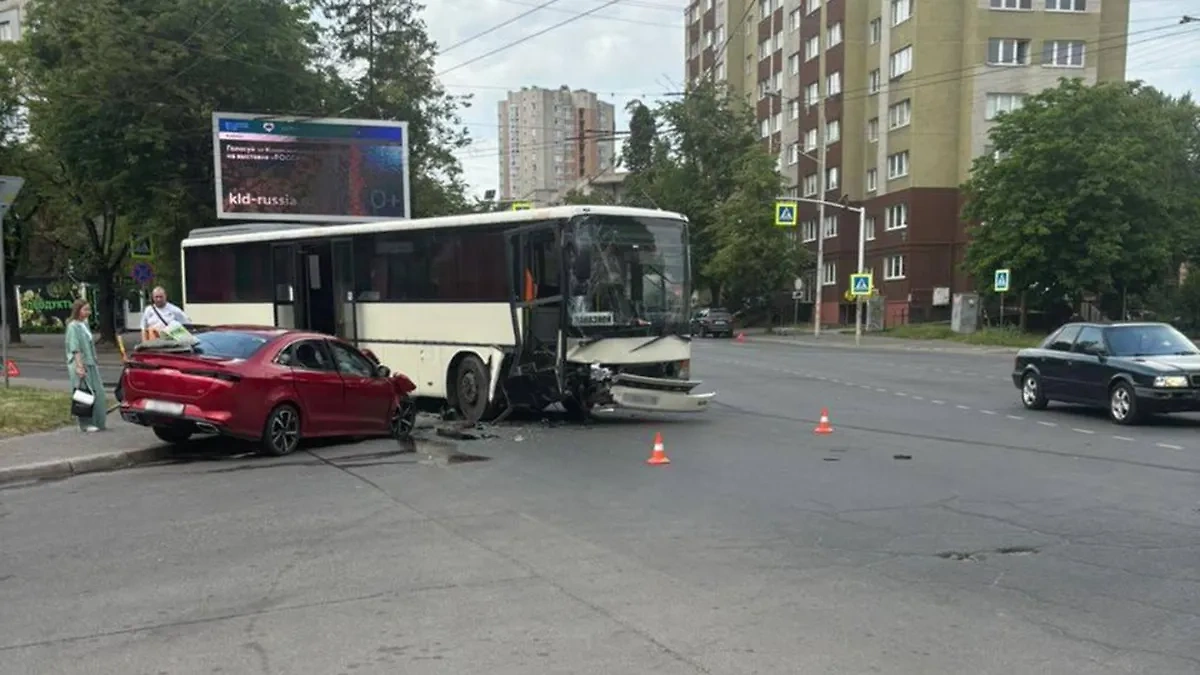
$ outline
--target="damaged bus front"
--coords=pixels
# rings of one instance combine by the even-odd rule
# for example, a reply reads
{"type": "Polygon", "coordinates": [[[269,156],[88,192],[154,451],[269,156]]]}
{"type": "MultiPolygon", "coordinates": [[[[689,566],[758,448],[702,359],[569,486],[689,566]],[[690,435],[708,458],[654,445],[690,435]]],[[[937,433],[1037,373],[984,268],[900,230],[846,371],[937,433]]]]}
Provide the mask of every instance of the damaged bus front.
{"type": "Polygon", "coordinates": [[[571,217],[560,232],[564,305],[559,364],[563,404],[581,413],[595,406],[612,406],[638,410],[683,413],[705,411],[714,393],[694,393],[700,382],[690,379],[691,342],[689,325],[691,289],[688,223],[681,215],[641,210],[639,215],[619,214],[616,208],[571,217]]]}

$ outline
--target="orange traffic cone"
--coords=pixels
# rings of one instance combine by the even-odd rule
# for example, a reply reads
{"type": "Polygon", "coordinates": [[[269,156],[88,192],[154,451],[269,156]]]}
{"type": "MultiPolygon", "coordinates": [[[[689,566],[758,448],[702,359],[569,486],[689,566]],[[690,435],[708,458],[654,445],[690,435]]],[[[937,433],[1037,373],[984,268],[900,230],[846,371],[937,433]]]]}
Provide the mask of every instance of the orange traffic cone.
{"type": "Polygon", "coordinates": [[[670,460],[666,454],[661,432],[656,432],[654,439],[654,443],[651,456],[647,460],[647,464],[654,465],[662,465],[669,464],[670,460]]]}
{"type": "Polygon", "coordinates": [[[828,435],[833,433],[833,428],[830,423],[828,412],[828,408],[822,408],[818,425],[814,429],[814,434],[821,435],[828,435]]]}
{"type": "Polygon", "coordinates": [[[744,343],[745,341],[745,336],[744,332],[739,332],[736,337],[736,342],[740,343],[744,343]]]}

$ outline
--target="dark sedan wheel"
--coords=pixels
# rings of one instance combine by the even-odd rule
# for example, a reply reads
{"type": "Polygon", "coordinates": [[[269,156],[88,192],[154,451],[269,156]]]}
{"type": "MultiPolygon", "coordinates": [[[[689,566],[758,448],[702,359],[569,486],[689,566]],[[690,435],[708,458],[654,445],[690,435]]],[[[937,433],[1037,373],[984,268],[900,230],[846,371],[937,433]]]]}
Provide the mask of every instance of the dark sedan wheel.
{"type": "Polygon", "coordinates": [[[298,411],[288,403],[275,408],[268,417],[265,427],[262,442],[264,453],[273,456],[284,456],[290,454],[298,447],[300,440],[300,419],[298,411]]]}
{"type": "Polygon", "coordinates": [[[1139,423],[1143,416],[1133,387],[1124,382],[1119,382],[1110,389],[1109,416],[1113,422],[1123,425],[1134,425],[1139,423]]]}
{"type": "Polygon", "coordinates": [[[1043,392],[1039,376],[1035,373],[1029,372],[1022,377],[1021,399],[1025,408],[1033,410],[1041,410],[1047,407],[1048,401],[1043,392]]]}
{"type": "Polygon", "coordinates": [[[398,440],[404,440],[411,437],[415,429],[417,410],[416,404],[411,399],[404,399],[393,409],[389,426],[392,437],[398,440]]]}

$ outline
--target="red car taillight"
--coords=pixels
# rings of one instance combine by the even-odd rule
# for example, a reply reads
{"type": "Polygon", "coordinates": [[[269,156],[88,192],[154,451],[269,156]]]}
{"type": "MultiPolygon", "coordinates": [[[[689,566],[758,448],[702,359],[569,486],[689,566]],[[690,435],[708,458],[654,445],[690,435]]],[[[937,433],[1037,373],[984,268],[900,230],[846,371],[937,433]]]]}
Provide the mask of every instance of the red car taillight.
{"type": "Polygon", "coordinates": [[[215,379],[233,383],[239,382],[242,378],[237,374],[225,371],[191,369],[180,371],[185,374],[215,379]]]}

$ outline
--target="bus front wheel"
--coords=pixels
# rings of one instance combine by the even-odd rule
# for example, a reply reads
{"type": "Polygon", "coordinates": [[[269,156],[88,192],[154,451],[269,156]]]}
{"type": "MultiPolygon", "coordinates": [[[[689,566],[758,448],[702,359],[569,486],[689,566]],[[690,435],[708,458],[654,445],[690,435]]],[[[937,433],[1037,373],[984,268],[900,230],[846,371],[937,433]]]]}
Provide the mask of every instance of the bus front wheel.
{"type": "Polygon", "coordinates": [[[490,378],[486,367],[478,357],[472,354],[463,358],[458,364],[455,376],[455,404],[464,420],[473,424],[486,419],[491,411],[489,403],[490,378]]]}

